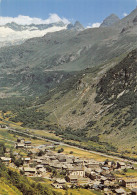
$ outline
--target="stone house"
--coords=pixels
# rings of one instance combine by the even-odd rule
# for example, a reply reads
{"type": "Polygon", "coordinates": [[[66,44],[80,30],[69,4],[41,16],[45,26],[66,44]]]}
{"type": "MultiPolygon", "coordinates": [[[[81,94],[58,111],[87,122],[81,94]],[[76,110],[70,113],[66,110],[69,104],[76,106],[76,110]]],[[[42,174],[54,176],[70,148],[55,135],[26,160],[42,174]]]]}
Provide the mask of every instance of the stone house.
{"type": "Polygon", "coordinates": [[[126,187],[127,188],[132,188],[130,189],[137,187],[137,178],[130,178],[132,179],[128,179],[122,180],[122,186],[126,187]]]}
{"type": "Polygon", "coordinates": [[[79,159],[75,159],[73,163],[77,166],[82,166],[83,164],[83,160],[79,159]]]}
{"type": "Polygon", "coordinates": [[[63,164],[62,167],[62,169],[66,169],[65,170],[73,168],[73,165],[71,164],[63,164]]]}
{"type": "Polygon", "coordinates": [[[52,163],[52,162],[48,165],[56,169],[62,169],[62,164],[60,163],[56,164],[58,163],[52,163]]]}
{"type": "Polygon", "coordinates": [[[16,143],[15,146],[16,149],[24,148],[25,147],[24,143],[16,143]]]}
{"type": "Polygon", "coordinates": [[[68,168],[67,171],[69,176],[74,176],[85,177],[85,170],[83,166],[75,166],[77,167],[68,168]]]}
{"type": "Polygon", "coordinates": [[[22,158],[22,159],[24,162],[24,164],[29,164],[31,159],[29,158],[31,157],[26,157],[28,158],[22,158]]]}
{"type": "Polygon", "coordinates": [[[51,185],[56,188],[61,189],[63,188],[63,185],[65,185],[66,181],[65,179],[56,179],[54,183],[51,185]]]}
{"type": "Polygon", "coordinates": [[[40,164],[36,166],[36,170],[37,168],[38,170],[44,167],[45,166],[40,164]]]}
{"type": "Polygon", "coordinates": [[[0,158],[3,164],[4,163],[5,165],[9,165],[11,162],[11,158],[4,157],[0,157],[0,158]]]}
{"type": "Polygon", "coordinates": [[[67,157],[73,161],[75,160],[75,156],[71,155],[67,155],[69,156],[67,157]]]}
{"type": "Polygon", "coordinates": [[[65,184],[67,182],[65,181],[67,180],[58,178],[54,181],[57,183],[61,184],[65,184]]]}
{"type": "Polygon", "coordinates": [[[57,158],[59,162],[66,162],[67,161],[67,157],[64,155],[58,155],[57,158]]]}
{"type": "Polygon", "coordinates": [[[52,151],[48,150],[46,153],[47,156],[54,156],[56,154],[52,151]]]}
{"type": "Polygon", "coordinates": [[[36,166],[37,173],[39,174],[46,173],[46,170],[43,165],[40,164],[36,166]]]}
{"type": "Polygon", "coordinates": [[[66,176],[68,177],[66,178],[68,182],[72,183],[73,184],[79,183],[78,182],[78,176],[74,175],[68,175],[70,176],[66,176]]]}
{"type": "Polygon", "coordinates": [[[25,141],[24,143],[26,148],[31,148],[31,141],[25,141]]]}
{"type": "Polygon", "coordinates": [[[69,158],[66,159],[67,164],[73,164],[73,159],[69,158]]]}
{"type": "Polygon", "coordinates": [[[85,176],[88,177],[90,176],[92,169],[90,168],[85,168],[85,176]]]}
{"type": "Polygon", "coordinates": [[[116,168],[116,163],[113,161],[108,161],[110,160],[104,162],[104,166],[106,166],[110,168],[116,168]]]}
{"type": "Polygon", "coordinates": [[[55,155],[51,156],[48,158],[51,160],[57,160],[55,155]]]}
{"type": "Polygon", "coordinates": [[[46,173],[46,169],[44,168],[45,167],[41,168],[37,171],[40,172],[41,174],[46,173]]]}
{"type": "Polygon", "coordinates": [[[92,171],[89,176],[90,179],[93,180],[98,179],[98,174],[93,171],[92,171]]]}
{"type": "Polygon", "coordinates": [[[51,162],[55,164],[60,164],[58,160],[52,160],[51,162]]]}
{"type": "Polygon", "coordinates": [[[101,176],[100,180],[103,185],[107,179],[106,177],[102,176],[101,176]]]}
{"type": "Polygon", "coordinates": [[[28,177],[35,176],[37,172],[35,168],[27,167],[25,167],[23,168],[25,176],[30,176],[28,177]]]}
{"type": "Polygon", "coordinates": [[[42,160],[38,159],[37,158],[37,162],[36,160],[37,164],[42,164],[42,160]]]}
{"type": "Polygon", "coordinates": [[[43,165],[50,165],[51,161],[49,160],[44,161],[46,160],[44,160],[40,163],[43,165]]]}
{"type": "Polygon", "coordinates": [[[92,168],[90,169],[94,170],[98,168],[100,168],[100,164],[101,163],[92,161],[88,163],[87,163],[86,167],[88,168],[92,168]]]}
{"type": "Polygon", "coordinates": [[[133,195],[137,195],[137,188],[133,188],[131,191],[131,194],[133,195]]]}
{"type": "Polygon", "coordinates": [[[116,189],[115,192],[117,195],[126,195],[126,193],[124,189],[122,188],[118,188],[120,189],[116,189]]]}

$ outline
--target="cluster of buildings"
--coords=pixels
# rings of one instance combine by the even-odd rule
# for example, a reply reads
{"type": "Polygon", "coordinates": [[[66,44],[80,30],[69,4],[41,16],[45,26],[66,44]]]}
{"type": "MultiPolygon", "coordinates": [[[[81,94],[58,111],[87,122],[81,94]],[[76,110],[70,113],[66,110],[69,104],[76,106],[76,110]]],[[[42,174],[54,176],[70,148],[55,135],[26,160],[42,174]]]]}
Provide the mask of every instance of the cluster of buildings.
{"type": "MultiPolygon", "coordinates": [[[[23,139],[18,138],[15,146],[18,150],[22,144],[24,149],[26,149],[29,155],[22,159],[23,163],[19,168],[23,173],[25,175],[29,177],[41,177],[49,179],[52,181],[52,185],[56,188],[62,188],[67,185],[69,187],[73,187],[77,186],[81,187],[85,187],[92,189],[99,190],[103,191],[105,195],[118,194],[122,195],[129,194],[137,194],[137,178],[132,178],[132,177],[124,179],[125,178],[119,178],[115,176],[115,171],[121,171],[127,169],[135,169],[132,165],[127,163],[118,161],[116,162],[107,160],[104,162],[99,162],[92,159],[86,159],[76,157],[72,154],[66,155],[62,153],[55,152],[52,148],[54,148],[53,145],[45,145],[37,147],[37,148],[32,146],[31,141],[26,141],[23,139]],[[59,173],[63,172],[63,175],[53,174],[52,173],[53,170],[59,173]],[[128,193],[127,189],[130,189],[128,193]]],[[[11,164],[12,160],[11,158],[1,157],[1,161],[7,165],[11,164]]],[[[17,153],[13,152],[17,157],[17,153]]]]}
{"type": "Polygon", "coordinates": [[[25,139],[23,138],[19,138],[18,137],[17,142],[15,145],[16,150],[17,149],[26,148],[32,148],[31,141],[25,141],[25,139]]]}

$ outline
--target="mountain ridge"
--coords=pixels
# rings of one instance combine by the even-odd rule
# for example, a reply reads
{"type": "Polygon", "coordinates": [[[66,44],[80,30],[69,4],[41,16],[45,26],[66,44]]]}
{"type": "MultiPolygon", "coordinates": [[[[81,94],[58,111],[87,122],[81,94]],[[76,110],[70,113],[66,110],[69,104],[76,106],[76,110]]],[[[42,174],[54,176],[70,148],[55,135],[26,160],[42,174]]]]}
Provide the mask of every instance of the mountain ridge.
{"type": "Polygon", "coordinates": [[[117,15],[113,14],[110,15],[106,18],[104,20],[100,26],[101,27],[107,27],[111,26],[119,21],[120,21],[120,19],[117,15]]]}
{"type": "Polygon", "coordinates": [[[45,34],[59,31],[64,30],[70,30],[68,26],[72,26],[71,30],[79,31],[84,30],[84,27],[77,21],[74,25],[72,24],[67,25],[67,24],[61,21],[59,22],[47,24],[34,24],[24,25],[18,24],[14,22],[8,23],[4,25],[0,25],[0,33],[1,37],[0,42],[0,47],[20,44],[24,42],[28,39],[38,37],[43,37],[45,34]]]}
{"type": "MultiPolygon", "coordinates": [[[[65,30],[57,32],[52,33],[48,33],[40,38],[33,38],[26,41],[21,45],[2,48],[0,50],[1,86],[1,90],[6,89],[2,87],[8,88],[9,85],[15,93],[14,83],[17,87],[16,88],[17,95],[23,93],[25,84],[27,88],[27,92],[34,95],[36,91],[31,90],[32,77],[28,76],[27,83],[23,80],[20,81],[19,78],[27,78],[25,75],[35,75],[33,78],[33,83],[36,83],[37,73],[38,72],[43,75],[41,80],[45,81],[43,72],[54,72],[58,71],[73,72],[82,70],[88,68],[102,66],[102,67],[107,64],[108,67],[114,65],[122,60],[129,52],[137,47],[137,39],[136,35],[137,25],[132,25],[133,26],[127,30],[129,31],[122,32],[124,24],[119,27],[119,23],[115,24],[110,27],[102,28],[86,29],[81,31],[69,30],[65,30]],[[11,82],[13,84],[11,87],[11,82]]],[[[133,17],[131,13],[128,20],[128,15],[125,21],[130,20],[132,24],[136,14],[137,14],[137,10],[135,10],[133,15],[133,17]]],[[[45,84],[43,81],[43,85],[39,85],[42,87],[41,93],[45,84]]],[[[46,92],[47,90],[46,86],[45,88],[46,92]]],[[[127,22],[125,22],[126,27],[127,22]]]]}

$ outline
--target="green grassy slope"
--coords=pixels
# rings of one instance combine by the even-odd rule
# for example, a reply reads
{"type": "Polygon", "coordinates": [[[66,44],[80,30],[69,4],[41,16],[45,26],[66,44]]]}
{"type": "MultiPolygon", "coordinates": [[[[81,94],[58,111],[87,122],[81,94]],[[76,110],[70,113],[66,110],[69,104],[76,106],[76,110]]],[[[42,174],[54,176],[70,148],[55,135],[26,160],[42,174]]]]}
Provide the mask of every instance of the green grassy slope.
{"type": "Polygon", "coordinates": [[[22,98],[18,102],[18,98],[14,100],[8,99],[1,99],[0,109],[6,111],[11,110],[12,112],[8,118],[15,122],[21,122],[23,126],[39,129],[44,129],[52,131],[58,135],[62,135],[63,139],[69,139],[81,141],[89,143],[91,146],[95,142],[102,145],[104,142],[108,150],[114,150],[118,148],[121,150],[126,150],[136,147],[136,130],[137,126],[136,119],[137,114],[136,101],[136,81],[137,61],[136,63],[137,55],[137,50],[134,50],[128,54],[126,58],[116,65],[106,64],[107,65],[84,70],[74,74],[59,86],[51,90],[38,98],[31,99],[27,104],[27,98],[22,101],[22,98]]]}
{"type": "Polygon", "coordinates": [[[0,193],[4,195],[15,195],[13,194],[20,195],[29,195],[27,194],[33,195],[37,194],[42,195],[61,195],[62,193],[54,191],[54,189],[50,187],[49,187],[48,183],[46,186],[46,182],[43,182],[42,184],[39,182],[35,182],[28,178],[20,174],[15,170],[10,169],[5,167],[1,162],[0,164],[0,193]]]}
{"type": "Polygon", "coordinates": [[[43,96],[39,98],[36,102],[37,110],[45,112],[45,121],[42,122],[44,129],[44,123],[46,128],[48,128],[54,131],[55,130],[60,134],[67,136],[73,139],[75,136],[82,140],[82,139],[87,138],[88,140],[100,142],[106,142],[114,146],[127,149],[136,146],[136,131],[137,127],[136,118],[137,114],[136,99],[137,93],[136,95],[137,63],[136,61],[137,57],[137,50],[133,50],[127,57],[115,66],[107,70],[107,69],[101,67],[97,69],[88,69],[71,78],[71,80],[66,81],[58,90],[58,88],[51,91],[48,96],[43,96]]]}

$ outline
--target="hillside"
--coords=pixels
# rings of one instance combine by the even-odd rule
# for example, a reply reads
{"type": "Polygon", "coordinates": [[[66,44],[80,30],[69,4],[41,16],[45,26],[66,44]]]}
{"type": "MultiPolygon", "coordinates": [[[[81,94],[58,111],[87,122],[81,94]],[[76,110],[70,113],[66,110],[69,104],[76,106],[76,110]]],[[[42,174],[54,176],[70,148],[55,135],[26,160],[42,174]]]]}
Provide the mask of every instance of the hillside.
{"type": "MultiPolygon", "coordinates": [[[[37,194],[49,195],[60,195],[63,193],[59,193],[53,190],[54,189],[50,187],[52,186],[47,185],[45,181],[42,185],[40,182],[34,182],[32,179],[28,178],[25,176],[18,170],[17,169],[5,166],[2,162],[0,158],[0,194],[15,195],[29,195],[27,194],[33,195],[37,194]]],[[[0,157],[3,157],[6,150],[6,149],[5,145],[1,142],[0,143],[0,157]]]]}
{"type": "MultiPolygon", "coordinates": [[[[73,29],[48,34],[41,38],[33,38],[18,46],[1,48],[0,51],[0,66],[1,70],[0,77],[0,93],[1,97],[0,108],[4,114],[5,111],[12,111],[6,118],[14,122],[21,122],[22,125],[30,128],[50,130],[63,138],[78,140],[83,141],[96,142],[100,144],[105,143],[109,149],[123,148],[125,150],[129,148],[136,147],[136,143],[135,139],[136,135],[136,81],[137,38],[136,33],[137,27],[136,23],[137,9],[135,9],[130,15],[119,21],[110,27],[107,27],[83,30],[79,32],[73,29]]],[[[78,22],[74,26],[82,28],[78,22]]]]}
{"type": "Polygon", "coordinates": [[[136,34],[137,26],[135,20],[137,13],[137,9],[135,9],[130,15],[109,27],[82,30],[82,26],[77,21],[74,26],[79,29],[79,28],[83,31],[71,30],[65,30],[57,32],[47,34],[41,38],[35,38],[28,40],[21,45],[9,47],[1,48],[0,51],[0,65],[1,71],[0,75],[1,81],[1,92],[8,93],[10,87],[10,94],[13,90],[15,94],[22,95],[27,87],[27,95],[34,95],[36,91],[34,88],[38,86],[41,88],[39,92],[42,91],[46,91],[45,82],[41,82],[37,82],[37,77],[40,77],[42,81],[46,78],[45,72],[50,73],[54,71],[65,71],[69,72],[78,71],[88,68],[95,67],[108,64],[108,67],[120,62],[129,52],[137,47],[137,39],[136,34]],[[31,83],[39,83],[33,87],[33,84],[31,89],[31,83]],[[27,76],[27,83],[23,81],[27,76]],[[38,72],[40,76],[37,75],[38,72]],[[13,87],[16,85],[16,88],[13,87]]]}
{"type": "Polygon", "coordinates": [[[46,183],[42,184],[38,182],[35,182],[24,176],[23,176],[17,172],[18,171],[5,167],[1,162],[0,167],[0,192],[1,194],[16,195],[29,195],[27,194],[33,195],[37,194],[50,195],[60,195],[63,193],[59,193],[50,188],[48,184],[46,187],[46,183]]]}
{"type": "MultiPolygon", "coordinates": [[[[48,96],[46,94],[38,99],[35,104],[37,107],[36,109],[40,111],[45,112],[45,120],[40,121],[39,128],[42,123],[42,128],[46,129],[46,128],[54,130],[56,129],[59,134],[65,135],[65,138],[70,136],[74,138],[73,135],[74,135],[76,139],[87,139],[93,141],[101,142],[105,142],[110,144],[116,147],[121,148],[127,149],[136,146],[136,133],[137,125],[136,120],[137,112],[136,101],[137,91],[136,85],[137,73],[137,50],[134,50],[126,56],[122,61],[115,66],[107,70],[107,66],[101,67],[97,69],[88,69],[79,73],[80,74],[75,75],[62,84],[60,87],[56,88],[49,93],[48,96]],[[118,141],[120,138],[120,143],[118,141]]],[[[23,112],[18,113],[18,117],[15,117],[16,121],[20,120],[23,112]]],[[[27,125],[33,127],[34,123],[29,122],[27,125]]]]}

